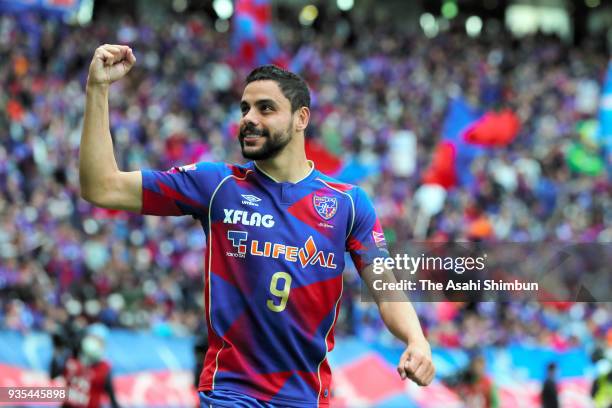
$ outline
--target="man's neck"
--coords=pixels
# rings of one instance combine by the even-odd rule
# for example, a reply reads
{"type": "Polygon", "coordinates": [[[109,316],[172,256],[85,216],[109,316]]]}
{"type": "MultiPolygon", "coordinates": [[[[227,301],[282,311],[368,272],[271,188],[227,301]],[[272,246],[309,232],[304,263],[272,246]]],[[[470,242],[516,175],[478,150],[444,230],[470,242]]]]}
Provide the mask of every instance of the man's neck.
{"type": "Polygon", "coordinates": [[[281,155],[272,159],[255,161],[256,166],[267,175],[277,182],[287,182],[296,183],[306,178],[313,168],[314,164],[308,160],[304,154],[297,158],[293,157],[290,155],[281,155]]]}

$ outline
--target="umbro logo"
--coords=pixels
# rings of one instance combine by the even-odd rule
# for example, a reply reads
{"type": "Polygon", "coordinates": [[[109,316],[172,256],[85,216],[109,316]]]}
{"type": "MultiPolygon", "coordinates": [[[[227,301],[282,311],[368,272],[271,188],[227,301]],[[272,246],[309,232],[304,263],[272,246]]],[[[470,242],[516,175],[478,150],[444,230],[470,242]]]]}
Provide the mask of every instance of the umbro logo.
{"type": "Polygon", "coordinates": [[[258,202],[262,200],[258,197],[253,195],[247,194],[240,194],[243,198],[242,204],[248,205],[250,206],[254,206],[258,207],[259,206],[258,202]]]}

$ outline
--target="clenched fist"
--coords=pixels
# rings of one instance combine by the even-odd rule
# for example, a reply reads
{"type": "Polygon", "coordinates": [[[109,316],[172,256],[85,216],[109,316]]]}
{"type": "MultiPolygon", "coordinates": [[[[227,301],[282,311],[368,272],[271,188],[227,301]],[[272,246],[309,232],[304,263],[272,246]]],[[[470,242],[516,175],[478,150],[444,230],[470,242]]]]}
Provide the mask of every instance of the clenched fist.
{"type": "Polygon", "coordinates": [[[408,378],[421,386],[429,385],[433,379],[435,374],[435,368],[432,361],[432,356],[430,347],[427,341],[423,339],[422,341],[411,343],[401,356],[398,366],[398,372],[403,381],[408,378]]]}
{"type": "Polygon", "coordinates": [[[130,47],[123,45],[114,45],[106,44],[97,48],[95,52],[89,68],[88,85],[96,85],[100,84],[105,85],[111,84],[126,75],[135,64],[136,59],[130,47]]]}

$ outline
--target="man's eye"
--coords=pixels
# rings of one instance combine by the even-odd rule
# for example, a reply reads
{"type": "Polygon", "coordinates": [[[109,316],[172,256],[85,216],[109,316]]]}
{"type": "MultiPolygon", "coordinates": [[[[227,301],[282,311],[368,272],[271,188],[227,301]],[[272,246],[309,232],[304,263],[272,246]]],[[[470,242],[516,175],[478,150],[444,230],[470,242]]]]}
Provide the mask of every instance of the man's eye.
{"type": "Polygon", "coordinates": [[[273,110],[271,106],[269,105],[263,105],[261,109],[263,111],[271,111],[273,110]]]}

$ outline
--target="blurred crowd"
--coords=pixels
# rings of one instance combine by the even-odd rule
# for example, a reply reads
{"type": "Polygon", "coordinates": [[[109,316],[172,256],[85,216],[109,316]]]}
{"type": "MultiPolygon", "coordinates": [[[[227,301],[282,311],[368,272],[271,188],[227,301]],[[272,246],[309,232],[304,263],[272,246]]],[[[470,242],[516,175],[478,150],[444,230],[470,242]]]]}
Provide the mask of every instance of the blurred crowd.
{"type": "MultiPolygon", "coordinates": [[[[124,171],[146,168],[163,169],[199,161],[242,162],[236,139],[240,95],[248,68],[236,66],[228,33],[218,33],[207,18],[196,15],[177,17],[157,26],[125,18],[106,19],[86,27],[71,26],[33,14],[0,16],[0,227],[0,328],[28,331],[40,329],[53,332],[68,324],[84,327],[90,322],[101,322],[110,327],[146,328],[163,335],[204,331],[202,286],[204,235],[201,226],[189,217],[160,218],[96,209],[79,197],[78,154],[87,68],[95,48],[104,43],[122,43],[131,45],[139,62],[129,76],[111,87],[110,121],[118,165],[124,171]]],[[[609,174],[578,169],[568,163],[568,151],[578,143],[586,153],[597,148],[586,127],[596,115],[600,88],[608,60],[595,46],[572,47],[552,38],[536,36],[517,42],[504,35],[485,32],[475,39],[451,30],[430,39],[419,33],[403,33],[389,28],[352,31],[346,22],[315,34],[280,24],[276,28],[281,45],[292,57],[290,67],[307,79],[313,95],[313,113],[307,134],[317,140],[328,153],[351,165],[352,174],[371,196],[389,242],[397,247],[414,238],[415,210],[414,193],[440,139],[450,99],[461,95],[468,103],[486,109],[509,107],[520,117],[521,129],[515,141],[505,148],[492,149],[471,164],[472,182],[450,190],[442,210],[430,220],[425,237],[440,240],[465,239],[476,233],[480,239],[502,242],[557,241],[566,242],[610,242],[612,238],[611,188],[609,174]],[[407,171],[393,156],[393,139],[398,132],[407,130],[416,136],[414,171],[407,171]]],[[[578,344],[612,343],[611,310],[603,304],[510,303],[424,303],[415,305],[433,345],[464,348],[515,343],[544,344],[563,350],[578,344]]],[[[375,341],[392,341],[372,304],[362,303],[356,273],[349,272],[338,333],[375,341]]]]}

